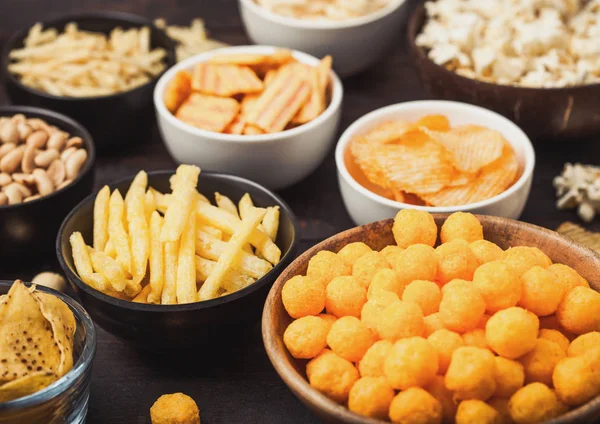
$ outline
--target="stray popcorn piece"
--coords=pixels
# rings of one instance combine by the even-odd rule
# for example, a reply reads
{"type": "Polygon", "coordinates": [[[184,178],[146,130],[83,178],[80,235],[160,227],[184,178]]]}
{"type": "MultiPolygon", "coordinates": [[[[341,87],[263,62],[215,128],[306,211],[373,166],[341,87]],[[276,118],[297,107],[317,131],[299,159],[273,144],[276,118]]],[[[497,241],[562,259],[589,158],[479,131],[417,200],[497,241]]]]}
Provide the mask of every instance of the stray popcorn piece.
{"type": "Polygon", "coordinates": [[[570,209],[577,208],[577,212],[580,218],[585,222],[592,222],[600,208],[600,167],[586,165],[566,163],[560,176],[555,177],[553,183],[558,199],[556,205],[558,209],[570,209]]]}
{"type": "Polygon", "coordinates": [[[152,424],[200,424],[200,415],[198,406],[192,398],[182,393],[175,393],[173,394],[164,394],[157,399],[150,409],[150,415],[152,424]]]}
{"type": "Polygon", "coordinates": [[[182,26],[168,25],[164,17],[154,20],[154,24],[159,28],[164,30],[169,37],[178,43],[176,47],[176,56],[178,62],[195,55],[211,50],[227,46],[227,44],[207,38],[208,37],[203,20],[197,18],[192,21],[189,27],[182,26]]]}

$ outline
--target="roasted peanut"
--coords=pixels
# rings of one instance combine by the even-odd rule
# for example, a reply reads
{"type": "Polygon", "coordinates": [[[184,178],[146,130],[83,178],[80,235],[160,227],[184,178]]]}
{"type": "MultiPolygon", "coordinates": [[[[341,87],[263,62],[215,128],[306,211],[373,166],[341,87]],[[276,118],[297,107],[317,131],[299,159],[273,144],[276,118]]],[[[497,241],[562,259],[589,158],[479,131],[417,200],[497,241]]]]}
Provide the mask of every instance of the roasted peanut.
{"type": "Polygon", "coordinates": [[[77,148],[75,147],[68,147],[70,148],[66,148],[61,154],[61,158],[65,164],[69,156],[77,150],[77,148]]]}
{"type": "Polygon", "coordinates": [[[10,175],[6,173],[0,173],[0,187],[3,187],[11,183],[12,181],[12,179],[10,175]]]}
{"type": "Polygon", "coordinates": [[[12,116],[11,121],[15,124],[23,123],[26,122],[26,118],[24,114],[16,114],[12,116]]]}
{"type": "Polygon", "coordinates": [[[33,185],[34,183],[34,179],[32,175],[33,174],[17,173],[13,173],[11,177],[13,181],[23,184],[28,185],[33,185]]]}
{"type": "Polygon", "coordinates": [[[9,184],[9,185],[3,188],[3,191],[6,196],[8,200],[8,204],[10,205],[15,204],[22,202],[23,198],[22,192],[20,191],[18,187],[14,186],[13,184],[9,184]]]}
{"type": "Polygon", "coordinates": [[[12,183],[8,185],[11,186],[15,186],[21,193],[23,197],[28,197],[32,195],[32,193],[30,189],[23,184],[15,181],[15,182],[12,183]]]}
{"type": "Polygon", "coordinates": [[[68,179],[74,179],[78,174],[81,169],[87,158],[87,152],[83,149],[79,149],[70,155],[66,161],[65,165],[66,171],[66,175],[68,179]]]}
{"type": "Polygon", "coordinates": [[[57,159],[52,162],[48,168],[47,173],[52,180],[55,186],[59,186],[66,178],[66,171],[64,163],[59,159],[57,159]]]}
{"type": "Polygon", "coordinates": [[[17,127],[15,123],[11,121],[4,124],[0,130],[0,140],[4,143],[17,144],[19,141],[19,133],[18,135],[17,127]]]}
{"type": "Polygon", "coordinates": [[[54,185],[50,178],[43,169],[38,168],[33,171],[33,175],[38,192],[42,196],[48,195],[54,191],[54,185]]]}
{"type": "Polygon", "coordinates": [[[46,168],[56,159],[60,157],[59,151],[52,149],[48,149],[48,150],[41,152],[35,156],[34,162],[37,166],[42,168],[46,168]]]}
{"type": "Polygon", "coordinates": [[[7,143],[0,146],[0,159],[2,159],[9,151],[13,150],[16,146],[15,144],[11,143],[7,143]]]}
{"type": "Polygon", "coordinates": [[[35,194],[37,195],[33,195],[28,197],[23,200],[23,202],[29,202],[33,200],[35,200],[41,197],[39,194],[35,194]]]}
{"type": "Polygon", "coordinates": [[[76,147],[78,148],[82,146],[83,144],[83,140],[80,138],[82,137],[71,137],[67,142],[66,146],[69,147],[76,147]]]}
{"type": "Polygon", "coordinates": [[[32,280],[32,284],[40,285],[54,289],[62,292],[66,290],[66,282],[64,278],[59,274],[51,272],[43,272],[36,275],[32,280]]]}
{"type": "Polygon", "coordinates": [[[26,121],[29,126],[35,130],[42,130],[46,132],[47,134],[49,131],[50,127],[46,122],[39,118],[31,118],[26,121]]]}
{"type": "Polygon", "coordinates": [[[20,141],[22,141],[26,140],[33,131],[33,130],[30,126],[25,123],[20,123],[17,125],[17,129],[20,141]]]}
{"type": "Polygon", "coordinates": [[[8,198],[6,194],[2,192],[0,192],[0,205],[4,205],[8,204],[8,198]]]}
{"type": "Polygon", "coordinates": [[[26,142],[27,146],[33,146],[38,149],[42,149],[45,145],[49,137],[47,132],[43,130],[36,130],[27,138],[26,142]]]}
{"type": "Polygon", "coordinates": [[[22,172],[28,174],[32,173],[35,168],[35,159],[38,152],[37,148],[29,144],[25,149],[21,162],[21,166],[22,172]]]}
{"type": "Polygon", "coordinates": [[[24,154],[25,146],[21,145],[9,151],[0,161],[0,172],[5,172],[10,174],[16,171],[20,164],[24,154]]]}
{"type": "Polygon", "coordinates": [[[59,152],[64,148],[66,141],[66,135],[60,131],[55,131],[49,138],[47,142],[47,148],[49,149],[53,149],[59,152]]]}

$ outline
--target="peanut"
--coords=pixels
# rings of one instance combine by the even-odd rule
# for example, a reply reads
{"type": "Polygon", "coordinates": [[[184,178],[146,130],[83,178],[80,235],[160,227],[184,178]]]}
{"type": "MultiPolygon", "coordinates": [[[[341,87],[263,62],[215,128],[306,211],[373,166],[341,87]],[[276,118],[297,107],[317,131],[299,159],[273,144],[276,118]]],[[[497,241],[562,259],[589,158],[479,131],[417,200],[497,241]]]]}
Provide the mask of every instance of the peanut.
{"type": "Polygon", "coordinates": [[[13,173],[11,177],[13,181],[26,185],[33,185],[34,183],[33,175],[31,174],[19,173],[13,173]]]}
{"type": "Polygon", "coordinates": [[[38,149],[40,149],[44,147],[49,137],[47,132],[43,130],[36,130],[27,138],[26,143],[29,146],[33,146],[38,149]]]}
{"type": "Polygon", "coordinates": [[[7,143],[0,146],[0,159],[1,159],[9,152],[16,147],[16,145],[12,143],[7,143]]]}
{"type": "Polygon", "coordinates": [[[3,187],[11,183],[12,181],[12,179],[10,175],[6,173],[0,173],[0,187],[3,187]]]}
{"type": "Polygon", "coordinates": [[[23,198],[22,192],[17,187],[12,184],[9,184],[9,185],[3,188],[3,191],[6,196],[8,200],[8,204],[10,205],[15,204],[22,202],[23,198]]]}
{"type": "Polygon", "coordinates": [[[37,195],[34,195],[27,197],[22,201],[24,202],[29,202],[33,200],[35,200],[41,197],[39,194],[35,194],[37,195]]]}
{"type": "Polygon", "coordinates": [[[8,203],[8,198],[6,194],[2,192],[0,192],[0,205],[7,205],[8,203]]]}
{"type": "Polygon", "coordinates": [[[50,178],[43,169],[38,168],[33,171],[33,175],[37,189],[38,189],[38,193],[42,196],[48,195],[54,191],[54,185],[50,178]]]}
{"type": "Polygon", "coordinates": [[[0,136],[0,140],[4,143],[17,144],[19,140],[19,136],[15,122],[9,121],[4,124],[1,129],[0,136]]]}
{"type": "Polygon", "coordinates": [[[56,159],[60,157],[59,151],[53,149],[49,149],[42,152],[37,155],[34,160],[35,165],[42,168],[46,168],[56,159]]]}
{"type": "Polygon", "coordinates": [[[11,119],[11,121],[15,124],[24,123],[26,120],[26,118],[24,114],[15,114],[11,119]]]}
{"type": "Polygon", "coordinates": [[[55,150],[60,152],[63,148],[65,146],[66,138],[65,134],[59,131],[57,131],[52,134],[49,138],[47,144],[47,148],[50,149],[55,149],[55,150]]]}
{"type": "Polygon", "coordinates": [[[32,281],[33,284],[40,285],[54,289],[62,292],[66,290],[66,282],[64,278],[59,274],[51,272],[42,272],[34,277],[32,281]]]}
{"type": "Polygon", "coordinates": [[[67,142],[67,147],[81,147],[83,144],[83,139],[82,141],[81,137],[71,137],[67,142]]]}
{"type": "Polygon", "coordinates": [[[68,179],[74,179],[77,175],[81,169],[87,158],[87,152],[83,149],[79,149],[68,157],[65,165],[66,169],[66,175],[68,179]]]}
{"type": "Polygon", "coordinates": [[[37,148],[31,145],[26,147],[24,152],[23,157],[21,161],[21,168],[24,174],[28,174],[32,173],[35,168],[35,159],[38,152],[37,148]]]}
{"type": "Polygon", "coordinates": [[[77,148],[75,147],[68,147],[70,148],[66,148],[61,154],[61,159],[65,162],[66,162],[69,156],[77,150],[77,148]]]}
{"type": "Polygon", "coordinates": [[[24,185],[20,183],[15,181],[7,186],[8,187],[13,186],[17,188],[19,190],[23,197],[28,197],[32,195],[32,194],[31,190],[24,185]]]}
{"type": "Polygon", "coordinates": [[[20,164],[24,154],[25,146],[21,145],[13,149],[4,156],[0,161],[0,171],[11,174],[17,170],[20,164]]]}
{"type": "Polygon", "coordinates": [[[55,186],[59,186],[66,178],[66,171],[64,163],[59,159],[57,159],[52,162],[48,168],[47,173],[52,180],[55,186]]]}
{"type": "Polygon", "coordinates": [[[33,130],[30,126],[25,123],[20,123],[17,125],[17,129],[20,140],[26,140],[33,131],[33,130]]]}

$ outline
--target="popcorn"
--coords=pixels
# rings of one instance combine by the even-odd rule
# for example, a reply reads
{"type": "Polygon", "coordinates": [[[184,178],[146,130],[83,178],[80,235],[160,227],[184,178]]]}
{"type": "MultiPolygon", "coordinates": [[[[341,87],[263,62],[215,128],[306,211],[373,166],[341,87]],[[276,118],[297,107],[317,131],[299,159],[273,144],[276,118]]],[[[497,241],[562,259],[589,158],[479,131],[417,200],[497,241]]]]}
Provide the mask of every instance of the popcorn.
{"type": "Polygon", "coordinates": [[[590,222],[594,219],[596,213],[600,211],[600,167],[586,165],[566,163],[561,175],[556,177],[553,182],[558,199],[556,205],[558,209],[570,209],[577,208],[578,214],[583,221],[590,222]]]}

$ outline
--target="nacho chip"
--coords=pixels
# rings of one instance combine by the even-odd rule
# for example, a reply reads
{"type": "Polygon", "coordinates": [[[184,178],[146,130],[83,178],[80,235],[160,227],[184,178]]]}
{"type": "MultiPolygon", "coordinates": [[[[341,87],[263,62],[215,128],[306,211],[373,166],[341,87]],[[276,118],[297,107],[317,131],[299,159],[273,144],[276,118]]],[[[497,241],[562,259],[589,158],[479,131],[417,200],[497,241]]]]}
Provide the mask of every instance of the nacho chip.
{"type": "Polygon", "coordinates": [[[57,376],[50,372],[40,371],[21,377],[1,385],[0,386],[0,403],[24,397],[37,392],[48,386],[52,383],[57,380],[57,376]]]}
{"type": "Polygon", "coordinates": [[[180,71],[175,76],[167,85],[164,96],[165,105],[170,112],[174,113],[184,101],[188,98],[191,93],[191,74],[187,71],[180,71]]]}
{"type": "Polygon", "coordinates": [[[215,132],[222,132],[234,119],[237,115],[240,107],[239,103],[235,99],[210,96],[194,93],[188,99],[179,109],[176,114],[176,117],[193,126],[215,132]]]}

